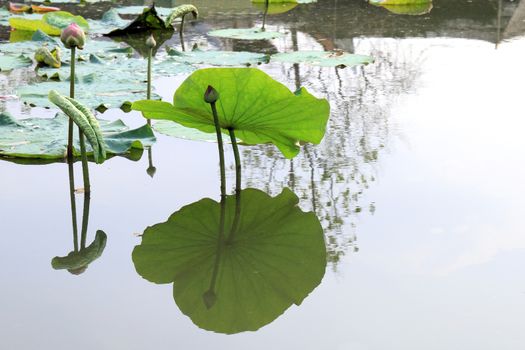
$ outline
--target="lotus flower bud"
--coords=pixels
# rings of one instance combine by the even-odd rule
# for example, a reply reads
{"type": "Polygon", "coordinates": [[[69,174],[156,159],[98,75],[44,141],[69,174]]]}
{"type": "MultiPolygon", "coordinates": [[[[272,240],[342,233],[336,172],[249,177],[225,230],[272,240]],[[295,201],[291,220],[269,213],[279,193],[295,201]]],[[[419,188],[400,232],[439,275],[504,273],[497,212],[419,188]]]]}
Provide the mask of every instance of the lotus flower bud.
{"type": "Polygon", "coordinates": [[[85,34],[81,27],[75,23],[71,23],[69,26],[62,30],[60,38],[65,47],[70,49],[73,47],[77,47],[82,50],[85,42],[85,34]]]}
{"type": "Polygon", "coordinates": [[[150,49],[151,49],[155,48],[156,44],[156,42],[153,36],[154,35],[150,35],[146,41],[146,46],[150,49]]]}
{"type": "Polygon", "coordinates": [[[204,95],[204,98],[205,102],[210,103],[214,103],[219,99],[219,95],[218,91],[213,88],[212,86],[208,86],[208,87],[204,95]]]}

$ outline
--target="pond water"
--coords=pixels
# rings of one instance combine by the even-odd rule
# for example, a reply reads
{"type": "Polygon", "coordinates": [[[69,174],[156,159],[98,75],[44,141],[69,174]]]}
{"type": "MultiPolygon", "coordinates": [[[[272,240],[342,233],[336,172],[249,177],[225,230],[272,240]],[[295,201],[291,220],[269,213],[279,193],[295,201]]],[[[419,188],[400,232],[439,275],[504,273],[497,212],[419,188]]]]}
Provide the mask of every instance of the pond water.
{"type": "MultiPolygon", "coordinates": [[[[209,30],[229,27],[246,28],[261,25],[262,12],[248,1],[187,1],[200,7],[201,20],[186,23],[186,46],[242,51],[271,52],[337,49],[375,57],[374,64],[344,68],[328,68],[272,62],[258,67],[293,90],[299,85],[330,101],[331,113],[326,135],[321,145],[305,145],[294,160],[287,160],[272,146],[241,147],[243,187],[260,189],[274,197],[287,188],[297,195],[302,211],[314,211],[323,228],[327,252],[327,266],[321,283],[298,305],[294,305],[259,330],[227,335],[199,328],[179,308],[173,299],[172,284],[154,284],[140,277],[130,256],[146,227],[166,221],[173,212],[204,198],[220,199],[217,144],[157,136],[157,143],[136,162],[118,156],[100,165],[90,165],[92,190],[87,241],[92,242],[98,229],[108,234],[105,252],[79,276],[51,268],[51,258],[66,255],[73,249],[68,168],[66,164],[22,165],[0,160],[0,248],[0,348],[8,350],[43,349],[338,349],[463,349],[522,349],[525,341],[522,325],[525,308],[525,277],[520,266],[525,266],[525,169],[520,77],[525,76],[525,29],[521,20],[525,5],[517,1],[465,1],[435,0],[431,12],[417,16],[396,15],[362,1],[320,0],[316,3],[299,5],[286,13],[267,16],[267,29],[287,33],[282,38],[257,42],[207,37],[209,30]],[[151,161],[156,169],[153,178],[146,173],[151,161]]],[[[0,102],[0,108],[19,118],[31,116],[52,117],[55,111],[27,107],[15,99],[0,102]]],[[[31,78],[31,70],[0,74],[0,95],[8,95],[14,86],[31,78]]],[[[187,75],[155,79],[155,90],[167,101],[187,75]]],[[[102,115],[102,119],[122,119],[132,126],[141,126],[145,120],[137,113],[126,114],[113,108],[102,115]]],[[[98,18],[105,10],[122,4],[101,2],[77,8],[84,16],[98,18]]],[[[234,161],[230,145],[226,146],[228,193],[234,193],[234,161]]],[[[82,215],[83,194],[77,193],[78,225],[82,215]]],[[[156,6],[171,7],[180,4],[176,1],[158,1],[156,6]]],[[[167,46],[179,46],[178,34],[166,42],[167,46]]],[[[77,163],[75,174],[78,188],[82,174],[77,163]]],[[[1,37],[7,39],[9,27],[3,27],[1,37]]],[[[263,291],[258,309],[265,309],[263,291]]],[[[76,5],[65,6],[75,12],[76,5]]]]}

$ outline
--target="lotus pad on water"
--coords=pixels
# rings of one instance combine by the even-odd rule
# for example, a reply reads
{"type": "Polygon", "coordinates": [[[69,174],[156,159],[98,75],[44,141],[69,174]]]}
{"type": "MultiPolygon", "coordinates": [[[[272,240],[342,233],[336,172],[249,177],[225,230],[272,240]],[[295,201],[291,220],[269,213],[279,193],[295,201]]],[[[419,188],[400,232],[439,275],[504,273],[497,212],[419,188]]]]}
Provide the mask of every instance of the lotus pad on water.
{"type": "Polygon", "coordinates": [[[31,66],[34,62],[29,58],[22,55],[21,55],[14,57],[12,56],[0,55],[0,71],[9,71],[15,69],[31,66]]]}
{"type": "Polygon", "coordinates": [[[43,15],[41,19],[33,19],[22,17],[12,17],[8,20],[11,27],[17,30],[32,31],[41,30],[47,34],[56,36],[60,35],[62,29],[66,28],[69,24],[74,23],[78,24],[84,31],[89,32],[89,23],[81,16],[77,16],[65,11],[58,11],[54,12],[50,12],[43,15]]]}
{"type": "Polygon", "coordinates": [[[345,52],[337,51],[324,52],[322,51],[294,51],[296,52],[283,53],[279,53],[271,56],[271,60],[280,62],[295,63],[301,63],[318,66],[327,67],[333,67],[340,66],[349,67],[357,65],[373,63],[374,59],[370,56],[351,54],[345,52]]]}
{"type": "Polygon", "coordinates": [[[239,225],[232,237],[232,227],[236,214],[236,196],[227,196],[225,200],[224,233],[220,235],[220,203],[207,198],[186,206],[171,215],[168,221],[147,228],[143,234],[141,244],[134,248],[132,256],[136,270],[144,278],[155,283],[173,283],[173,297],[180,309],[200,328],[217,332],[231,334],[246,331],[254,331],[273,321],[287,310],[292,304],[300,305],[306,297],[322,280],[326,265],[326,250],[322,228],[315,214],[302,212],[297,205],[298,197],[287,188],[280,195],[273,197],[257,189],[245,189],[240,192],[239,225]]]}
{"type": "MultiPolygon", "coordinates": [[[[9,113],[1,113],[0,118],[0,156],[27,158],[54,159],[65,158],[67,146],[67,139],[68,117],[62,114],[58,114],[52,119],[44,118],[14,119],[9,113]]],[[[127,152],[132,148],[141,148],[152,145],[156,140],[150,127],[146,125],[140,128],[131,130],[120,120],[113,122],[99,120],[100,126],[106,147],[107,152],[111,154],[122,154],[127,152]]],[[[80,148],[78,139],[77,128],[74,128],[74,156],[80,155],[80,148]]],[[[93,153],[91,146],[86,144],[88,155],[93,153]]]]}
{"type": "Polygon", "coordinates": [[[168,49],[168,55],[170,56],[170,60],[177,62],[193,64],[205,64],[217,66],[245,66],[254,65],[262,63],[267,63],[269,60],[269,56],[265,54],[254,53],[250,52],[217,51],[202,51],[197,49],[189,52],[183,52],[173,49],[168,49]]]}
{"type": "Polygon", "coordinates": [[[208,33],[208,35],[213,36],[225,38],[237,39],[250,40],[266,40],[279,38],[285,35],[282,33],[270,31],[266,31],[259,28],[242,28],[240,29],[225,29],[215,30],[208,33]]]}
{"type": "Polygon", "coordinates": [[[300,141],[318,144],[323,138],[329,114],[329,103],[324,99],[319,99],[308,93],[303,87],[294,94],[286,87],[273,79],[265,73],[255,68],[209,68],[196,71],[184,81],[174,94],[173,104],[167,102],[142,100],[133,103],[132,108],[142,112],[146,118],[172,120],[185,126],[195,128],[208,133],[215,133],[215,128],[210,106],[203,98],[204,93],[209,85],[213,86],[219,93],[217,104],[219,123],[224,132],[233,128],[237,137],[248,144],[274,143],[286,157],[291,158],[298,154],[300,141]]]}

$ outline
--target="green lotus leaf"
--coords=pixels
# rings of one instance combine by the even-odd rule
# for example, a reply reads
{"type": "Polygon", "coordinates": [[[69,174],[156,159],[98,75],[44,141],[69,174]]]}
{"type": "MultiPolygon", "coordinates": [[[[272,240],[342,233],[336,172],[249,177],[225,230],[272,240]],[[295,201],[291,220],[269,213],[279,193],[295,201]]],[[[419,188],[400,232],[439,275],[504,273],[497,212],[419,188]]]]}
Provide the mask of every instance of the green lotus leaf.
{"type": "Polygon", "coordinates": [[[165,21],[158,14],[154,5],[144,8],[143,12],[124,28],[120,28],[112,31],[105,35],[110,36],[119,36],[136,33],[147,31],[154,29],[159,30],[168,30],[173,31],[173,27],[171,25],[167,25],[165,21]]]}
{"type": "Polygon", "coordinates": [[[203,95],[209,85],[213,86],[219,93],[220,97],[217,103],[219,123],[224,132],[233,128],[237,137],[250,145],[273,142],[286,157],[291,158],[299,153],[299,141],[319,144],[324,135],[329,115],[329,105],[327,100],[316,98],[302,88],[294,94],[286,87],[273,79],[265,73],[255,68],[209,68],[196,71],[184,81],[174,94],[173,105],[167,102],[142,100],[133,103],[132,109],[141,111],[146,118],[172,120],[185,126],[195,128],[203,132],[214,133],[215,129],[210,106],[204,100],[203,95]]]}
{"type": "Polygon", "coordinates": [[[59,36],[62,30],[72,23],[77,23],[84,31],[89,32],[89,23],[81,16],[77,16],[65,11],[56,11],[44,14],[41,19],[32,19],[24,17],[13,17],[9,18],[9,23],[12,28],[17,30],[32,31],[40,30],[49,35],[59,36]]]}
{"type": "Polygon", "coordinates": [[[220,203],[207,198],[186,206],[171,215],[168,221],[147,228],[143,234],[141,244],[134,248],[132,256],[136,270],[143,278],[155,283],[173,283],[173,296],[178,307],[200,328],[217,332],[231,334],[246,331],[254,331],[270,323],[282,314],[293,304],[300,305],[310,292],[318,286],[324,276],[326,264],[326,250],[322,228],[315,214],[302,212],[298,206],[298,197],[287,188],[280,195],[273,197],[257,189],[241,190],[237,231],[232,235],[231,229],[236,215],[236,199],[234,195],[225,198],[224,235],[220,235],[220,203]]]}
{"type": "Polygon", "coordinates": [[[269,55],[249,52],[217,51],[208,51],[194,50],[190,52],[182,52],[171,48],[167,50],[170,59],[176,62],[195,64],[204,64],[216,66],[248,66],[269,62],[269,55]]]}
{"type": "Polygon", "coordinates": [[[279,38],[285,35],[282,33],[270,31],[265,31],[260,28],[245,28],[237,29],[225,29],[215,30],[208,33],[208,35],[218,37],[235,39],[250,40],[267,40],[279,38]]]}
{"type": "Polygon", "coordinates": [[[89,25],[91,33],[101,34],[105,34],[110,32],[114,30],[123,28],[130,24],[131,21],[127,20],[121,18],[116,8],[112,8],[105,12],[100,20],[94,20],[92,19],[88,20],[89,25]]]}
{"type": "MultiPolygon", "coordinates": [[[[154,122],[152,127],[155,131],[165,135],[182,139],[189,140],[209,142],[216,142],[217,140],[216,135],[211,133],[207,133],[200,131],[196,129],[185,127],[177,123],[171,121],[165,120],[161,120],[154,122]]],[[[226,142],[230,139],[226,138],[222,142],[226,142]]]]}
{"type": "Polygon", "coordinates": [[[374,59],[370,56],[351,54],[345,52],[337,51],[324,52],[322,51],[294,51],[296,52],[280,53],[271,56],[272,61],[291,63],[301,63],[318,66],[327,67],[333,67],[340,66],[349,67],[357,65],[373,63],[374,59]]]}
{"type": "Polygon", "coordinates": [[[31,66],[34,62],[29,58],[22,55],[16,56],[15,57],[11,56],[4,55],[0,55],[0,71],[9,71],[15,69],[31,66]]]}
{"type": "Polygon", "coordinates": [[[428,13],[432,10],[433,6],[432,2],[423,3],[410,5],[383,5],[381,6],[390,12],[395,14],[404,15],[423,15],[428,13]]]}
{"type": "MultiPolygon", "coordinates": [[[[67,131],[69,118],[62,114],[58,114],[53,118],[33,118],[17,120],[7,113],[1,113],[0,118],[0,157],[12,157],[46,159],[62,159],[66,156],[67,144],[67,131]]],[[[109,154],[122,154],[128,152],[132,147],[141,148],[152,145],[155,141],[154,133],[148,125],[131,131],[121,120],[111,122],[99,120],[100,128],[106,145],[106,149],[109,154]]],[[[77,128],[74,128],[74,156],[80,156],[80,149],[77,128]]],[[[93,156],[93,151],[89,142],[86,146],[88,155],[93,156]]]]}
{"type": "Polygon", "coordinates": [[[107,235],[103,231],[99,230],[96,233],[94,241],[87,247],[75,252],[76,251],[70,252],[66,257],[54,257],[51,262],[53,269],[57,270],[66,269],[73,273],[78,272],[83,272],[87,266],[101,256],[105,248],[107,240],[107,235]]]}

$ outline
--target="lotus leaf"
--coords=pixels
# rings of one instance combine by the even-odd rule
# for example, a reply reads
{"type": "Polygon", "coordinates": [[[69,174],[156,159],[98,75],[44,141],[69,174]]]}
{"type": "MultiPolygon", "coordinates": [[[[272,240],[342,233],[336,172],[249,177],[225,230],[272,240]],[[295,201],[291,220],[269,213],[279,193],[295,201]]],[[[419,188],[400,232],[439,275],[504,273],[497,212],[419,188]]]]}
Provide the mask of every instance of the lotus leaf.
{"type": "Polygon", "coordinates": [[[280,62],[293,63],[301,63],[318,66],[327,67],[334,67],[338,66],[349,67],[357,65],[373,63],[374,59],[370,56],[351,54],[340,51],[332,51],[328,52],[318,51],[294,51],[296,52],[283,53],[279,53],[271,56],[271,60],[280,62]]]}
{"type": "Polygon", "coordinates": [[[33,63],[31,59],[22,55],[16,56],[17,57],[2,55],[0,55],[0,71],[9,71],[15,69],[31,66],[33,63]]]}
{"type": "MultiPolygon", "coordinates": [[[[67,137],[68,117],[62,114],[58,114],[53,118],[32,118],[19,120],[15,119],[8,113],[1,113],[0,118],[0,156],[5,157],[35,158],[44,159],[61,159],[65,157],[67,145],[67,137]]],[[[107,152],[111,154],[120,154],[128,152],[132,148],[141,148],[151,145],[156,141],[151,128],[147,125],[137,129],[131,130],[120,120],[112,122],[99,120],[101,130],[106,146],[107,152]]],[[[79,156],[80,152],[77,130],[75,127],[74,144],[74,155],[79,156]]],[[[88,143],[87,150],[89,155],[94,154],[91,147],[88,143]]]]}
{"type": "Polygon", "coordinates": [[[173,296],[178,307],[200,328],[217,332],[231,334],[246,331],[254,331],[273,321],[282,314],[293,304],[300,305],[322,280],[326,265],[326,251],[322,228],[315,214],[302,212],[298,206],[298,197],[287,188],[281,194],[273,198],[260,190],[247,189],[240,191],[239,226],[232,237],[230,230],[236,215],[236,196],[227,196],[225,200],[225,234],[221,236],[220,221],[221,204],[211,199],[206,198],[182,208],[170,216],[169,221],[146,228],[140,245],[134,248],[132,256],[136,270],[143,278],[155,283],[173,283],[173,296]]]}
{"type": "Polygon", "coordinates": [[[9,18],[9,24],[13,29],[31,31],[41,30],[47,34],[56,36],[60,35],[62,29],[66,27],[73,22],[78,24],[84,31],[89,32],[89,23],[81,16],[77,16],[65,11],[57,11],[55,12],[51,12],[44,14],[40,20],[36,19],[30,19],[23,17],[15,17],[9,18]]]}
{"type": "Polygon", "coordinates": [[[369,0],[372,5],[380,6],[395,14],[406,15],[421,15],[429,13],[433,7],[432,0],[369,0]]]}
{"type": "Polygon", "coordinates": [[[249,66],[254,64],[267,63],[269,59],[268,55],[256,53],[248,52],[218,51],[202,51],[197,49],[190,52],[183,52],[173,49],[168,49],[168,54],[171,60],[177,62],[193,64],[204,64],[218,66],[249,66]]]}
{"type": "Polygon", "coordinates": [[[112,31],[105,35],[110,36],[120,36],[135,33],[147,31],[154,29],[161,30],[173,30],[173,26],[172,28],[171,25],[167,25],[165,21],[159,16],[154,5],[144,8],[142,13],[124,28],[120,28],[112,31]]]}
{"type": "Polygon", "coordinates": [[[318,144],[323,139],[329,114],[329,103],[324,99],[317,99],[302,88],[294,94],[286,87],[273,79],[265,73],[255,68],[207,68],[195,72],[183,82],[174,94],[173,103],[146,100],[134,102],[132,108],[142,112],[146,118],[172,120],[185,126],[195,128],[207,133],[215,133],[215,128],[210,107],[203,99],[203,95],[209,85],[213,86],[219,93],[220,97],[217,104],[219,122],[224,133],[229,129],[234,129],[238,138],[249,144],[274,143],[287,158],[291,158],[299,153],[299,141],[318,144]]]}
{"type": "MultiPolygon", "coordinates": [[[[217,140],[215,134],[207,133],[192,128],[188,128],[174,122],[165,120],[159,120],[153,124],[153,129],[157,132],[161,133],[165,135],[179,138],[189,140],[201,141],[210,142],[216,142],[217,140]]],[[[227,142],[227,139],[223,140],[227,142]]]]}
{"type": "Polygon", "coordinates": [[[267,40],[279,38],[285,35],[282,33],[262,30],[261,28],[243,28],[239,29],[225,29],[215,30],[208,33],[208,35],[218,37],[235,39],[250,40],[267,40]]]}
{"type": "Polygon", "coordinates": [[[81,271],[85,269],[91,263],[100,257],[102,254],[106,245],[107,239],[107,235],[103,231],[99,230],[96,233],[94,241],[87,247],[70,253],[64,257],[54,257],[51,262],[53,269],[57,270],[64,269],[70,270],[70,272],[81,271]]]}

